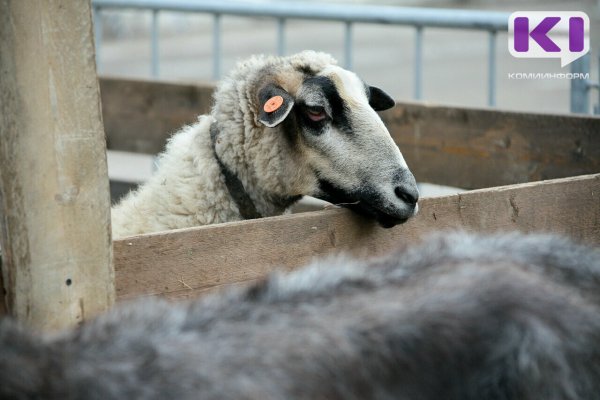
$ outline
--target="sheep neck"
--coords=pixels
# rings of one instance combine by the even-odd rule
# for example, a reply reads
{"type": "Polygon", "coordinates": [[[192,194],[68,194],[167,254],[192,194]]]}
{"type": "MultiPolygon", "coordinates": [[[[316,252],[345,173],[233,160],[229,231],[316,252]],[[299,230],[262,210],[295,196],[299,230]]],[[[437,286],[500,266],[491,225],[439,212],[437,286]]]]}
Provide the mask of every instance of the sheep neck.
{"type": "Polygon", "coordinates": [[[255,205],[236,174],[231,171],[220,159],[215,149],[216,141],[218,134],[218,129],[215,123],[212,123],[210,129],[210,134],[213,152],[218,163],[222,174],[224,177],[227,190],[238,207],[241,215],[245,219],[255,219],[263,217],[257,210],[255,205]]]}

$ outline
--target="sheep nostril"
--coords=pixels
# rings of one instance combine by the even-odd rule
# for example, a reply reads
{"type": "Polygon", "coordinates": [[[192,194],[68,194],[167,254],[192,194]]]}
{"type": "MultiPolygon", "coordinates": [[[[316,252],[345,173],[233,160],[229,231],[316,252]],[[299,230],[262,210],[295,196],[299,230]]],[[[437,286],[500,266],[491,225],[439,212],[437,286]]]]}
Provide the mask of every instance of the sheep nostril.
{"type": "Polygon", "coordinates": [[[417,204],[418,198],[418,193],[410,193],[404,188],[399,186],[395,188],[395,193],[398,198],[408,204],[413,206],[417,204]]]}

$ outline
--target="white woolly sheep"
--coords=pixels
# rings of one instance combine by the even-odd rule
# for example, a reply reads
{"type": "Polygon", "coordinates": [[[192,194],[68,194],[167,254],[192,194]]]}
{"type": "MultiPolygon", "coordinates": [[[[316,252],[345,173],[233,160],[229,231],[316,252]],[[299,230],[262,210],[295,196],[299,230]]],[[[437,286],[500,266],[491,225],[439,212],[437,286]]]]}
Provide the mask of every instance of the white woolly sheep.
{"type": "Polygon", "coordinates": [[[148,232],[282,214],[291,205],[306,194],[336,203],[342,203],[378,221],[383,226],[390,227],[405,221],[417,212],[418,191],[415,181],[400,152],[376,111],[391,108],[395,102],[380,89],[367,85],[354,74],[337,66],[335,60],[326,54],[307,51],[285,58],[259,56],[240,63],[230,76],[220,84],[214,96],[215,102],[210,116],[201,116],[196,124],[186,127],[172,137],[160,159],[157,172],[148,182],[113,208],[113,237],[119,237],[148,232]]]}
{"type": "Polygon", "coordinates": [[[171,303],[151,298],[113,311],[58,338],[43,340],[16,326],[11,319],[0,320],[0,399],[184,399],[293,399],[548,400],[597,399],[600,395],[600,253],[553,236],[498,235],[482,238],[459,234],[441,236],[424,244],[371,263],[339,259],[319,263],[289,275],[273,274],[264,282],[186,303],[171,303]]]}

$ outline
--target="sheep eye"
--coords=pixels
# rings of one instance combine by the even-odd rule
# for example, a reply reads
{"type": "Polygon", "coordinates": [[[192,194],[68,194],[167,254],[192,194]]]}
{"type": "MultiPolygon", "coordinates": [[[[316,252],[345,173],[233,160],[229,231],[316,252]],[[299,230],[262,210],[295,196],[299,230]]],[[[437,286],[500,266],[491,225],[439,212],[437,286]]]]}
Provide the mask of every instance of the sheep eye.
{"type": "Polygon", "coordinates": [[[324,109],[323,107],[315,106],[310,106],[312,107],[307,107],[306,112],[307,110],[307,116],[313,121],[318,122],[323,120],[326,118],[326,114],[324,109]]]}

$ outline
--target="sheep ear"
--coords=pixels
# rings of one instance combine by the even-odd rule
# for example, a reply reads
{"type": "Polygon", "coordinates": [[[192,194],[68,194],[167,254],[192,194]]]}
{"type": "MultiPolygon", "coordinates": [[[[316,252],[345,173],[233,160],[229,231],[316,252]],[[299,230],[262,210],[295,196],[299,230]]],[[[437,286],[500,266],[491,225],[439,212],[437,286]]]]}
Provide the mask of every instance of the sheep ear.
{"type": "Polygon", "coordinates": [[[260,90],[258,94],[260,109],[258,119],[261,123],[270,128],[274,127],[283,122],[290,112],[294,104],[294,99],[289,93],[280,87],[274,84],[268,84],[260,90]]]}
{"type": "Polygon", "coordinates": [[[369,87],[370,92],[369,103],[372,108],[376,111],[381,111],[389,109],[395,106],[395,102],[394,99],[382,90],[373,86],[369,87]]]}

